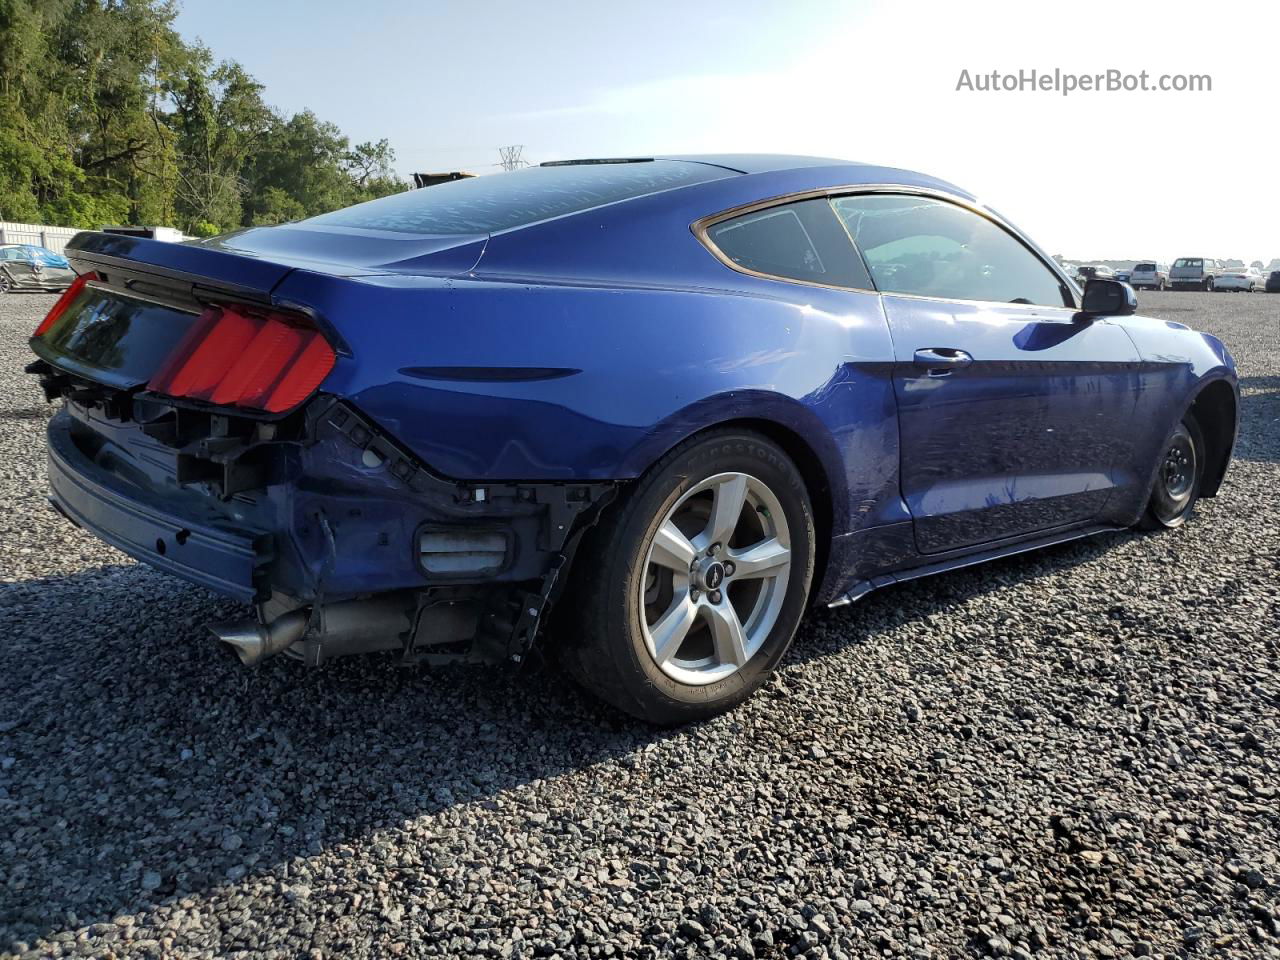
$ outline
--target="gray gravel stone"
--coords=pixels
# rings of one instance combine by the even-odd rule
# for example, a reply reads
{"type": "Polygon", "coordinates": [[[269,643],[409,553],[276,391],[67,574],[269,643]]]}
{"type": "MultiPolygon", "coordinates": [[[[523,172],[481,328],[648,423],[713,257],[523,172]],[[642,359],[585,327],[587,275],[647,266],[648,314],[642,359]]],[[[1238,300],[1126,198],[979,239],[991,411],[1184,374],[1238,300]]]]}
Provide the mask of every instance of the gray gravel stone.
{"type": "Polygon", "coordinates": [[[247,671],[202,632],[203,621],[242,615],[238,606],[137,564],[56,516],[46,505],[42,430],[49,411],[28,375],[26,339],[51,297],[0,296],[0,955],[224,957],[880,957],[1280,956],[1280,762],[1280,295],[1140,294],[1145,311],[1221,335],[1241,365],[1244,413],[1237,458],[1222,492],[1186,528],[1165,535],[1116,534],[886,590],[845,611],[810,616],[776,679],[737,712],[695,728],[655,732],[597,706],[548,666],[512,680],[486,670],[404,671],[389,656],[347,660],[310,674],[282,658],[247,671]]]}

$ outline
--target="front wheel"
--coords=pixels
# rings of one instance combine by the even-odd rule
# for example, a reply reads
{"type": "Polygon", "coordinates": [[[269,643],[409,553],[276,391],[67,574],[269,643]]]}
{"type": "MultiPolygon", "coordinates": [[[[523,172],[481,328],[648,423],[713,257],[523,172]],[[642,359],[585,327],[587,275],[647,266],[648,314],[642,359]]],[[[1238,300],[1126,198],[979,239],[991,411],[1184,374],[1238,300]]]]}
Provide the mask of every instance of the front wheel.
{"type": "Polygon", "coordinates": [[[660,460],[594,530],[575,561],[560,649],[563,662],[581,685],[615,707],[656,724],[671,725],[708,718],[740,703],[766,681],[790,644],[805,608],[814,568],[815,527],[805,482],[783,449],[759,434],[726,429],[695,438],[660,460]]]}
{"type": "Polygon", "coordinates": [[[1188,415],[1174,427],[1161,448],[1161,457],[1153,490],[1141,526],[1146,529],[1170,529],[1182,526],[1191,515],[1199,495],[1204,465],[1204,442],[1202,433],[1194,418],[1188,415]]]}

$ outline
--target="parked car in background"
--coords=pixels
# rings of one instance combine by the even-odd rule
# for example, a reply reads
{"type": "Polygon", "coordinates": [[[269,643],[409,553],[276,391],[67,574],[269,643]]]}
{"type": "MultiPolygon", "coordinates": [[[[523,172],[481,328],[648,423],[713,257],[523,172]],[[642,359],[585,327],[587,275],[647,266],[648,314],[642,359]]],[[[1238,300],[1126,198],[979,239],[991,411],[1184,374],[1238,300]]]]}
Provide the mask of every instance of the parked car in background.
{"type": "Polygon", "coordinates": [[[1131,270],[1126,270],[1122,269],[1114,272],[1114,279],[1115,279],[1121,282],[1129,283],[1130,281],[1131,270]]]}
{"type": "Polygon", "coordinates": [[[288,650],[308,666],[361,650],[394,650],[406,663],[525,662],[541,633],[581,685],[621,709],[663,725],[702,719],[737,705],[770,678],[809,605],[846,606],[879,587],[1111,529],[1179,527],[1227,471],[1238,421],[1235,363],[1220,340],[1177,323],[1138,316],[1131,287],[1094,277],[1082,293],[1034,243],[968,192],[921,173],[811,158],[732,155],[565,162],[407,191],[289,225],[255,228],[191,245],[81,232],[67,248],[80,277],[30,338],[44,395],[61,402],[47,429],[52,500],[69,519],[144,562],[253,605],[253,617],[213,628],[248,664],[288,650]]]}
{"type": "Polygon", "coordinates": [[[1130,274],[1128,282],[1136,289],[1164,290],[1169,283],[1169,268],[1167,264],[1150,261],[1143,261],[1136,264],[1130,274]]]}
{"type": "Polygon", "coordinates": [[[1218,261],[1210,258],[1190,257],[1176,259],[1170,272],[1170,286],[1174,289],[1212,291],[1215,287],[1215,281],[1223,269],[1218,261]]]}
{"type": "Polygon", "coordinates": [[[44,247],[31,244],[5,244],[0,247],[0,294],[23,291],[42,292],[60,292],[66,290],[77,276],[66,258],[44,247]]]}
{"type": "Polygon", "coordinates": [[[1253,292],[1264,289],[1266,282],[1260,271],[1253,267],[1233,268],[1222,272],[1215,281],[1215,289],[1223,291],[1242,292],[1253,292]]]}
{"type": "Polygon", "coordinates": [[[1269,293],[1280,292],[1280,269],[1269,271],[1265,283],[1265,291],[1269,293]]]}

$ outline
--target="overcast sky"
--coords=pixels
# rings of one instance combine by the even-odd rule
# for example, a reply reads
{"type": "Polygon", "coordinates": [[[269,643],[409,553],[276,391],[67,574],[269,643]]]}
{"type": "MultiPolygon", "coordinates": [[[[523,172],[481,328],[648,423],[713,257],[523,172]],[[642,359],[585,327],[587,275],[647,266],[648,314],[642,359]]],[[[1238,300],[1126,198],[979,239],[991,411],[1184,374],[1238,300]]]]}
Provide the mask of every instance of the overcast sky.
{"type": "Polygon", "coordinates": [[[1027,230],[1044,248],[1071,258],[1127,259],[1199,255],[1269,261],[1280,256],[1280,199],[1275,118],[1280,82],[1280,3],[1089,2],[754,2],[750,0],[652,0],[640,3],[381,0],[183,0],[177,26],[187,39],[201,38],[218,57],[239,59],[264,85],[267,101],[289,112],[309,107],[357,141],[390,138],[400,173],[457,169],[491,172],[501,144],[522,144],[528,161],[594,156],[756,151],[822,155],[920,169],[969,189],[1027,230]],[[1086,74],[1113,68],[1130,73],[1211,75],[1212,92],[988,93],[956,90],[959,75],[1035,69],[1086,74]]]}

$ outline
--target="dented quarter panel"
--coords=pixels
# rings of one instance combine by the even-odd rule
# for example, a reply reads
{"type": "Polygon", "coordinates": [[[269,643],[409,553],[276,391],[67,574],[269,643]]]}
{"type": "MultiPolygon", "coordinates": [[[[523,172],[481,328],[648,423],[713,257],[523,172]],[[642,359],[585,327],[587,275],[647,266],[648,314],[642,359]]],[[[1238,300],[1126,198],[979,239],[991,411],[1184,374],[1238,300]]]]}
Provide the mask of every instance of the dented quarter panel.
{"type": "Polygon", "coordinates": [[[352,357],[341,357],[325,388],[347,397],[438,472],[464,479],[623,480],[637,477],[660,456],[695,431],[740,419],[772,422],[802,439],[824,466],[817,485],[830,488],[833,513],[841,529],[899,518],[902,508],[896,493],[897,445],[888,332],[878,298],[871,294],[787,284],[788,300],[763,279],[756,289],[735,291],[624,289],[616,286],[378,277],[347,283],[298,273],[277,288],[277,297],[304,301],[318,312],[334,316],[360,307],[372,318],[366,324],[344,326],[352,357]]]}

